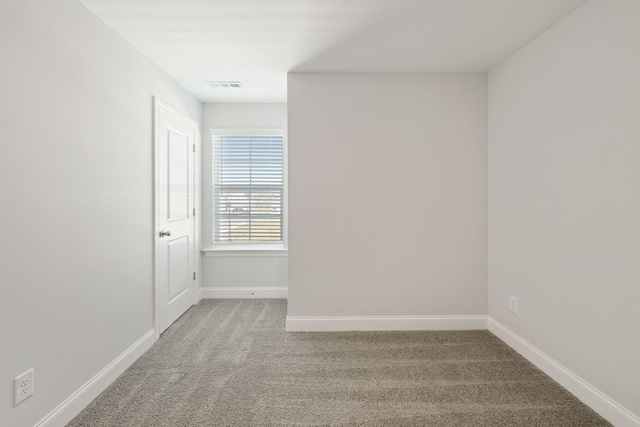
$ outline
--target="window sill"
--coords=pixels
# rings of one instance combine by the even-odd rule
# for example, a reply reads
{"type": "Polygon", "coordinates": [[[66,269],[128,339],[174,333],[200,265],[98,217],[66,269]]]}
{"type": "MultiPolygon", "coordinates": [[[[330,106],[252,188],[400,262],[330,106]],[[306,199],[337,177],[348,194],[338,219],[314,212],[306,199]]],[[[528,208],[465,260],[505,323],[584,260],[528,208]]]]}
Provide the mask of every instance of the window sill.
{"type": "Polygon", "coordinates": [[[281,245],[227,245],[204,249],[202,251],[206,257],[287,257],[288,251],[281,245]]]}

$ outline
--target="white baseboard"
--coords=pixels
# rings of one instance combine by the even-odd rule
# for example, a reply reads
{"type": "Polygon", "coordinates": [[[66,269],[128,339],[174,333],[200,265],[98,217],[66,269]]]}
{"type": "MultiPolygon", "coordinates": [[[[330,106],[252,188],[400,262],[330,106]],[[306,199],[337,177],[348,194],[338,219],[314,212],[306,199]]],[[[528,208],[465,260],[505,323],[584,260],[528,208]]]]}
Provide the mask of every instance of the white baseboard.
{"type": "Polygon", "coordinates": [[[499,338],[573,394],[584,403],[617,427],[640,427],[640,418],[594,387],[574,373],[530,343],[491,317],[488,317],[488,330],[499,338]]]}
{"type": "Polygon", "coordinates": [[[459,316],[288,316],[286,320],[286,331],[291,332],[360,331],[399,331],[422,330],[483,330],[487,328],[487,315],[461,315],[459,316]]]}
{"type": "Polygon", "coordinates": [[[288,294],[288,289],[284,287],[205,287],[200,289],[201,299],[256,299],[267,298],[265,299],[275,298],[280,299],[287,298],[288,294]]]}
{"type": "Polygon", "coordinates": [[[154,344],[154,330],[151,330],[142,337],[75,392],[51,412],[35,425],[35,427],[63,427],[77,415],[92,401],[114,381],[120,375],[154,344]]]}

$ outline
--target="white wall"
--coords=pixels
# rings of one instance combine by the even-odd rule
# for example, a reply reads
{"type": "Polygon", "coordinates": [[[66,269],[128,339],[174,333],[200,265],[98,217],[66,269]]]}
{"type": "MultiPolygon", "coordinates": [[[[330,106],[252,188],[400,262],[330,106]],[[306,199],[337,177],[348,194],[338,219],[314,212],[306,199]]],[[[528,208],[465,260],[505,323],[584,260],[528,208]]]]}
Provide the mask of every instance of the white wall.
{"type": "Polygon", "coordinates": [[[2,59],[0,86],[0,187],[2,214],[0,224],[0,266],[2,290],[0,301],[0,424],[8,426],[33,426],[152,328],[152,226],[152,95],[200,122],[201,105],[76,1],[9,0],[0,2],[0,55],[2,59]],[[35,368],[35,394],[14,409],[11,379],[30,368],[35,368]]]}
{"type": "Polygon", "coordinates": [[[476,315],[487,314],[487,194],[486,190],[487,144],[487,74],[315,73],[290,73],[288,78],[289,144],[289,316],[476,315]]]}
{"type": "Polygon", "coordinates": [[[640,309],[640,184],[640,3],[636,0],[592,0],[491,71],[489,77],[489,315],[635,414],[640,416],[640,309]],[[516,316],[508,311],[509,294],[518,297],[520,314],[516,316]]]}
{"type": "MultiPolygon", "coordinates": [[[[282,253],[271,256],[265,253],[259,254],[251,253],[209,252],[201,259],[202,273],[202,285],[205,297],[241,296],[248,297],[282,296],[286,293],[287,283],[287,255],[282,253]],[[270,287],[269,293],[261,292],[252,292],[253,288],[263,290],[270,287]],[[235,292],[235,288],[244,288],[235,292]]],[[[241,104],[203,104],[202,141],[203,205],[203,248],[212,248],[212,170],[211,129],[287,129],[287,104],[241,104]]]]}

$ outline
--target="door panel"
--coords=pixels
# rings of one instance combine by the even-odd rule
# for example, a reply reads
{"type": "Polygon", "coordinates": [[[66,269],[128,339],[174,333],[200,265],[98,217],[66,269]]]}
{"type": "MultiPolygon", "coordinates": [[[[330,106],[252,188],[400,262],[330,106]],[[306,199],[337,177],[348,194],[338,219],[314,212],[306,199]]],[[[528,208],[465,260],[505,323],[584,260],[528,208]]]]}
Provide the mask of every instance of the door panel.
{"type": "Polygon", "coordinates": [[[195,269],[195,252],[194,241],[195,223],[193,214],[194,200],[195,167],[193,150],[196,136],[196,124],[187,118],[156,101],[155,158],[156,172],[156,323],[160,334],[194,303],[196,294],[195,269]]]}
{"type": "Polygon", "coordinates": [[[169,303],[189,286],[189,239],[187,235],[167,242],[168,252],[167,256],[168,260],[168,270],[169,288],[168,301],[169,303]]]}
{"type": "Polygon", "coordinates": [[[172,129],[168,129],[168,159],[167,163],[168,171],[168,221],[188,219],[189,197],[189,173],[190,169],[188,161],[190,148],[188,136],[179,133],[172,129]]]}

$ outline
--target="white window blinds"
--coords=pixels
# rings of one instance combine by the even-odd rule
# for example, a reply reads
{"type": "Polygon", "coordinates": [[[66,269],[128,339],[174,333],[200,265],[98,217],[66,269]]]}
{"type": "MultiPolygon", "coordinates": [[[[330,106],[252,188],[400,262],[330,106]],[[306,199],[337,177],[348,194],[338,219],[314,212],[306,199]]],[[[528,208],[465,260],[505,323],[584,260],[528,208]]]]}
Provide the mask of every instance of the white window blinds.
{"type": "Polygon", "coordinates": [[[213,136],[213,226],[214,242],[246,242],[283,241],[283,136],[274,134],[226,134],[213,136]]]}

